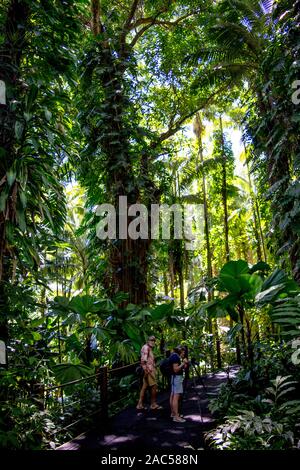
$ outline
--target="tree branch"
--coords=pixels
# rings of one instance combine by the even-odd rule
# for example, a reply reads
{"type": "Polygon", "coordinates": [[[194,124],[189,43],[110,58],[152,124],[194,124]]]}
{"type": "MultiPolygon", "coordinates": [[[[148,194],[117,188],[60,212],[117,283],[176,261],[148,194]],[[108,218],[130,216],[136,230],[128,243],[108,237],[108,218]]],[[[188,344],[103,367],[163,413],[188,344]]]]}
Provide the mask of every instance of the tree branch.
{"type": "Polygon", "coordinates": [[[142,35],[154,24],[154,20],[153,22],[147,25],[140,29],[136,35],[134,37],[130,44],[130,48],[133,48],[142,35]]]}
{"type": "Polygon", "coordinates": [[[99,0],[91,0],[91,12],[92,14],[91,27],[94,37],[101,33],[103,29],[100,18],[100,4],[99,0]]]}
{"type": "Polygon", "coordinates": [[[164,12],[162,11],[158,13],[160,14],[153,16],[155,17],[141,18],[136,21],[136,22],[129,25],[130,29],[130,30],[135,29],[139,26],[149,24],[155,24],[169,26],[175,26],[182,21],[187,18],[193,16],[198,13],[199,13],[199,10],[194,10],[190,12],[189,12],[173,21],[163,20],[157,20],[158,16],[164,12]]]}
{"type": "Polygon", "coordinates": [[[130,29],[130,26],[136,11],[140,0],[133,0],[133,2],[130,11],[129,15],[123,29],[124,30],[127,32],[128,29],[130,29]]]}
{"type": "Polygon", "coordinates": [[[177,119],[175,124],[173,119],[171,119],[170,124],[167,130],[161,134],[158,138],[151,143],[150,146],[153,149],[160,145],[161,143],[169,138],[178,132],[185,121],[190,118],[199,111],[205,108],[214,100],[215,96],[220,94],[223,90],[228,88],[227,82],[225,85],[221,86],[218,90],[213,93],[203,102],[195,109],[189,113],[177,119]]]}
{"type": "Polygon", "coordinates": [[[165,11],[160,11],[156,16],[152,17],[145,18],[141,18],[134,23],[130,25],[128,32],[133,29],[136,29],[138,26],[145,25],[144,27],[140,29],[134,37],[130,45],[131,49],[135,45],[142,35],[153,25],[159,25],[164,26],[168,28],[176,26],[183,20],[196,14],[200,11],[199,10],[195,10],[184,15],[178,18],[174,21],[162,20],[158,20],[157,17],[165,11]]]}
{"type": "Polygon", "coordinates": [[[126,42],[126,37],[128,33],[130,30],[130,26],[134,16],[140,0],[133,0],[133,2],[131,6],[129,15],[125,23],[121,33],[120,35],[120,39],[121,49],[124,53],[126,42]]]}

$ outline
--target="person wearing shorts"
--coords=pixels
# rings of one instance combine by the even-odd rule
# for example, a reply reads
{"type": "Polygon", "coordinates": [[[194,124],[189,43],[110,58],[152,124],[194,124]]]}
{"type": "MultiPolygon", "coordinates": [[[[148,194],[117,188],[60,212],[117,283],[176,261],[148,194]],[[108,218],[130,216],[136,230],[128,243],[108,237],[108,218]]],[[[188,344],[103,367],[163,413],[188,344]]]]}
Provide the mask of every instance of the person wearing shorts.
{"type": "Polygon", "coordinates": [[[141,352],[141,366],[143,367],[144,371],[143,381],[139,399],[137,406],[136,405],[137,410],[145,410],[146,408],[143,403],[146,390],[149,387],[151,391],[151,404],[150,408],[153,410],[162,409],[162,407],[156,403],[157,389],[156,373],[155,362],[153,352],[153,348],[155,344],[156,339],[154,336],[150,336],[148,339],[146,344],[142,347],[141,352]]]}
{"type": "Polygon", "coordinates": [[[171,391],[170,400],[171,416],[174,422],[182,423],[186,421],[179,413],[179,400],[183,393],[183,370],[187,367],[188,363],[187,359],[184,358],[185,354],[185,348],[180,346],[175,348],[169,359],[170,364],[172,369],[171,382],[171,391]]]}

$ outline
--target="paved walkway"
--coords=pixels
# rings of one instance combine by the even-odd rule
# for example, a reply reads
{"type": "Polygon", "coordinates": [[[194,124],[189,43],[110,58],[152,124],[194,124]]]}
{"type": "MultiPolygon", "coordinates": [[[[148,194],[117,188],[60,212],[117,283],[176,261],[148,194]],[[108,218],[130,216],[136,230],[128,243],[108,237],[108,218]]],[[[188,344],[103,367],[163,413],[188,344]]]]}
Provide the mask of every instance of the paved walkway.
{"type": "MultiPolygon", "coordinates": [[[[97,431],[91,431],[82,434],[71,441],[57,448],[57,450],[89,450],[93,449],[120,450],[161,448],[167,450],[183,448],[205,449],[204,433],[213,428],[215,422],[208,408],[209,399],[216,395],[222,383],[227,383],[227,372],[219,372],[205,376],[201,379],[190,380],[184,395],[183,406],[183,413],[186,419],[186,423],[176,423],[170,418],[169,399],[169,394],[165,392],[158,395],[158,403],[163,406],[163,410],[138,412],[134,407],[127,408],[109,420],[104,429],[97,431]]],[[[234,377],[238,369],[237,367],[230,367],[230,378],[234,377]]]]}

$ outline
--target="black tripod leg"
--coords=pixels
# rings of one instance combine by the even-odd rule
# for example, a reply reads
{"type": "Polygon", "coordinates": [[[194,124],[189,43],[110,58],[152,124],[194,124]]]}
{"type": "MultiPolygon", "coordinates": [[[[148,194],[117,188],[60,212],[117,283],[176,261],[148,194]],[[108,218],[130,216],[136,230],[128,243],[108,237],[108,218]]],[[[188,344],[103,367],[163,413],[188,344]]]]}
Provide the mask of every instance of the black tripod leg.
{"type": "Polygon", "coordinates": [[[202,385],[205,392],[206,394],[207,390],[206,387],[204,383],[204,381],[202,377],[197,369],[193,363],[192,365],[193,369],[196,373],[196,374],[198,377],[200,381],[201,385],[202,385]]]}

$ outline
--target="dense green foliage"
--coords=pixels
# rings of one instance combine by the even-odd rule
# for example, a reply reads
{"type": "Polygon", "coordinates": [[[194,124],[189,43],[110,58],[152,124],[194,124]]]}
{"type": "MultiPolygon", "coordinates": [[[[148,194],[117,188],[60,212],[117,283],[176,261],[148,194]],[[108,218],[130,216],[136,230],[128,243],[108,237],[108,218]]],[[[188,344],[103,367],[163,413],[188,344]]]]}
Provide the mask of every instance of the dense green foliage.
{"type": "MultiPolygon", "coordinates": [[[[299,0],[116,0],[3,0],[0,6],[0,340],[7,353],[1,352],[0,379],[0,448],[19,449],[53,448],[93,423],[93,414],[100,404],[96,374],[101,366],[116,367],[136,362],[147,335],[154,333],[160,339],[160,355],[183,340],[204,371],[239,363],[239,374],[210,404],[220,424],[206,436],[210,446],[234,449],[283,449],[300,446],[299,363],[298,359],[300,312],[299,70],[299,0]],[[118,225],[115,239],[100,240],[96,233],[103,214],[97,212],[98,204],[113,204],[119,216],[118,197],[126,195],[127,207],[138,202],[149,210],[153,204],[203,205],[203,227],[193,223],[193,243],[183,239],[124,238],[118,225]],[[83,382],[66,386],[63,391],[50,387],[85,378],[83,382]]],[[[111,401],[125,400],[111,406],[111,413],[134,400],[139,387],[135,375],[111,379],[109,389],[111,401]]],[[[130,215],[126,229],[134,218],[130,215]]]]}

